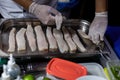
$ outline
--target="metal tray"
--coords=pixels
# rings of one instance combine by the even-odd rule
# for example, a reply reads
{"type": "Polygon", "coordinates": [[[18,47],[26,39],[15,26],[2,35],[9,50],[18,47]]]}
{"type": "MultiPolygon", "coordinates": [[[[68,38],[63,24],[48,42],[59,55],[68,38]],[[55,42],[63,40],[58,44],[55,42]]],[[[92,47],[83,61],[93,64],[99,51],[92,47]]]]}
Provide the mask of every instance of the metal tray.
{"type": "MultiPolygon", "coordinates": [[[[0,54],[1,52],[0,57],[5,57],[9,56],[9,53],[7,52],[8,48],[8,39],[10,30],[14,27],[15,28],[18,30],[23,27],[27,28],[26,27],[26,22],[31,22],[33,26],[40,24],[45,32],[46,28],[48,25],[45,25],[41,24],[39,20],[37,19],[29,19],[23,18],[20,18],[16,19],[8,19],[4,20],[4,18],[0,24],[0,54]]],[[[66,57],[70,58],[79,57],[88,57],[96,55],[100,55],[101,54],[100,49],[101,45],[97,46],[96,47],[93,43],[93,48],[94,47],[92,51],[91,50],[91,49],[88,49],[88,51],[83,53],[82,53],[78,51],[75,52],[77,53],[71,54],[69,52],[65,54],[61,54],[59,51],[53,52],[48,51],[47,53],[43,53],[38,51],[38,50],[34,52],[31,52],[29,46],[28,48],[28,43],[27,45],[27,49],[26,51],[22,53],[18,53],[16,50],[13,54],[14,57],[22,57],[20,56],[24,57],[28,56],[28,57],[32,56],[36,56],[49,58],[56,57],[66,57]]],[[[80,20],[66,20],[65,22],[64,20],[62,25],[65,25],[67,27],[71,27],[75,29],[79,28],[79,24],[80,20]]],[[[102,43],[102,53],[109,54],[110,52],[106,45],[104,41],[102,43]]],[[[54,27],[56,26],[54,25],[49,25],[49,26],[54,27]]],[[[91,48],[92,48],[92,46],[90,47],[91,48]]],[[[83,44],[85,44],[84,42],[83,44]]]]}

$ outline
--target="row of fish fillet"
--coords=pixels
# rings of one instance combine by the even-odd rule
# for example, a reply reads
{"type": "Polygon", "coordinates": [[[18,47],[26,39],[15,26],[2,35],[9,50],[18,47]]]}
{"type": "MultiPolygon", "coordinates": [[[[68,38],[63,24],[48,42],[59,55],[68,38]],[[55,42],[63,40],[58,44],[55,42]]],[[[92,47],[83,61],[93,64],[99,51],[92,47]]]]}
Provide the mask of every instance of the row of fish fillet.
{"type": "Polygon", "coordinates": [[[63,26],[61,30],[59,30],[55,28],[49,27],[49,25],[46,29],[46,31],[43,31],[42,27],[41,25],[33,26],[29,23],[27,23],[27,28],[21,28],[21,29],[17,31],[16,28],[12,28],[10,31],[9,36],[9,45],[8,52],[15,52],[15,49],[20,52],[21,51],[25,51],[26,49],[26,47],[30,47],[31,51],[33,52],[37,50],[42,52],[46,51],[45,52],[51,51],[55,52],[53,51],[58,51],[58,50],[62,53],[75,53],[78,49],[81,52],[85,52],[86,50],[86,49],[82,43],[79,38],[79,35],[77,35],[76,31],[69,27],[70,28],[66,27],[63,26]],[[26,41],[27,42],[29,46],[26,45],[26,41]]]}

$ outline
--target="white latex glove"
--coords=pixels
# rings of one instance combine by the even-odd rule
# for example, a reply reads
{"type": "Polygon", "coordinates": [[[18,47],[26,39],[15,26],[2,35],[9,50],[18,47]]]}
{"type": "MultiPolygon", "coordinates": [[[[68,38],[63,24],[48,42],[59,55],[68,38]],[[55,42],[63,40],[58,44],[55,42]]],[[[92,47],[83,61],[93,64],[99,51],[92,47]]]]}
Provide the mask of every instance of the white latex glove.
{"type": "Polygon", "coordinates": [[[56,15],[55,17],[56,29],[59,30],[61,29],[62,22],[63,20],[62,16],[58,16],[56,15]]]}
{"type": "Polygon", "coordinates": [[[61,16],[61,13],[55,9],[49,6],[45,5],[41,5],[34,2],[29,6],[29,12],[33,14],[44,24],[49,24],[50,25],[55,24],[55,16],[57,15],[61,16]]]}
{"type": "Polygon", "coordinates": [[[103,41],[104,36],[107,26],[108,21],[107,18],[107,12],[103,12],[99,13],[95,13],[95,17],[92,23],[91,23],[88,35],[92,41],[93,43],[97,44],[101,41],[103,41]]]}

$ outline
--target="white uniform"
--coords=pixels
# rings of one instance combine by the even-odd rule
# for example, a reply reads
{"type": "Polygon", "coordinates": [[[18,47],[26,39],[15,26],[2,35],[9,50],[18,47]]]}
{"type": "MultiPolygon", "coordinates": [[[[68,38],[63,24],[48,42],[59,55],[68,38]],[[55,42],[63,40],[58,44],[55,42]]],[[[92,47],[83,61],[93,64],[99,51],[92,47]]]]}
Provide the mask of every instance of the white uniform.
{"type": "MultiPolygon", "coordinates": [[[[5,18],[21,18],[25,17],[23,18],[28,17],[33,17],[33,15],[29,14],[31,13],[25,12],[24,13],[23,7],[22,7],[14,2],[15,1],[9,0],[0,0],[0,14],[5,18]]],[[[57,1],[58,0],[32,0],[40,4],[51,5],[49,6],[56,7],[57,1]]]]}

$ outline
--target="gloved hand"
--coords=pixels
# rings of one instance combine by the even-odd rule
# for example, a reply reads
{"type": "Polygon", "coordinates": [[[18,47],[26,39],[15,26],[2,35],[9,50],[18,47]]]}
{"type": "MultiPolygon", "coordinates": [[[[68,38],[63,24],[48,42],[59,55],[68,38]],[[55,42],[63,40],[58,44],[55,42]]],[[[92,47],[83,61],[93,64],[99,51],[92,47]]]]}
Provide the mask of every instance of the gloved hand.
{"type": "Polygon", "coordinates": [[[103,12],[99,13],[95,13],[95,17],[92,23],[91,23],[88,35],[92,41],[93,43],[97,44],[101,41],[103,41],[104,36],[107,26],[108,21],[107,18],[107,12],[103,12]]]}
{"type": "Polygon", "coordinates": [[[49,6],[45,5],[41,5],[34,2],[29,6],[29,12],[33,14],[44,24],[49,24],[50,25],[55,24],[55,17],[56,15],[61,16],[62,16],[60,12],[59,12],[55,9],[49,6]]]}

